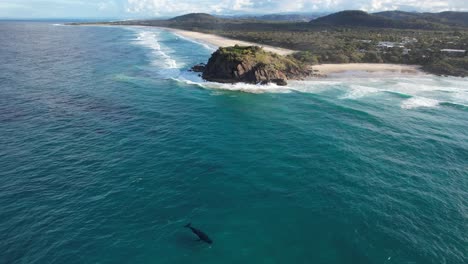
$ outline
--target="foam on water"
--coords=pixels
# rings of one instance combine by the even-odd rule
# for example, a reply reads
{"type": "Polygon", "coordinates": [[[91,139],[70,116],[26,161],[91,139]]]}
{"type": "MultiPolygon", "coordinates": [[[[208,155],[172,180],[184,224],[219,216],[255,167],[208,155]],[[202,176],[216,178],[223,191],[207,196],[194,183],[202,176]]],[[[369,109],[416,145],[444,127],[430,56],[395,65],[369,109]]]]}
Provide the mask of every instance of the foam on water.
{"type": "Polygon", "coordinates": [[[179,68],[176,61],[164,50],[161,46],[158,40],[159,34],[158,32],[148,31],[140,31],[136,39],[137,43],[144,46],[149,48],[152,50],[153,60],[152,64],[155,66],[160,67],[167,69],[175,69],[179,68]]]}
{"type": "Polygon", "coordinates": [[[341,91],[341,95],[337,99],[360,100],[366,100],[366,97],[372,96],[393,98],[397,95],[400,107],[407,110],[419,108],[434,108],[439,106],[441,102],[451,104],[466,105],[468,101],[468,89],[450,80],[445,80],[446,83],[442,84],[437,81],[437,77],[429,78],[425,77],[421,78],[417,77],[395,78],[363,78],[338,79],[298,81],[290,81],[288,86],[278,86],[274,84],[266,85],[258,85],[242,83],[234,84],[226,84],[210,82],[206,82],[196,74],[190,73],[183,73],[174,79],[185,83],[207,89],[212,89],[245,92],[248,93],[286,93],[295,92],[319,94],[333,90],[341,91]]]}
{"type": "Polygon", "coordinates": [[[351,90],[346,94],[346,95],[341,98],[345,99],[357,99],[363,97],[380,92],[382,91],[378,89],[378,88],[360,85],[350,85],[349,89],[351,90]]]}
{"type": "MultiPolygon", "coordinates": [[[[250,93],[286,93],[295,92],[319,94],[324,93],[334,93],[337,99],[346,100],[371,100],[367,98],[384,99],[404,109],[431,108],[438,107],[444,103],[462,105],[468,105],[468,88],[464,79],[458,78],[446,78],[424,74],[412,75],[404,74],[400,75],[396,74],[368,73],[364,75],[355,72],[351,74],[337,74],[325,79],[313,79],[302,81],[289,81],[289,86],[279,86],[274,84],[260,85],[242,83],[232,84],[224,84],[204,81],[197,73],[189,72],[169,54],[177,54],[184,51],[179,51],[177,45],[169,47],[164,47],[164,35],[160,34],[165,31],[138,27],[136,43],[151,49],[152,60],[151,65],[160,76],[201,88],[208,89],[235,91],[250,93]]],[[[213,51],[215,47],[185,37],[173,32],[168,32],[176,37],[193,43],[209,51],[213,51]]],[[[184,63],[191,63],[185,56],[184,63]]]]}
{"type": "Polygon", "coordinates": [[[230,84],[226,84],[211,82],[205,82],[204,87],[215,89],[233,91],[238,91],[250,93],[267,93],[265,92],[274,93],[287,93],[291,92],[292,88],[285,86],[280,86],[271,83],[267,85],[253,84],[242,83],[230,84]]]}
{"type": "Polygon", "coordinates": [[[426,107],[431,108],[436,107],[438,106],[440,102],[437,100],[421,97],[413,97],[415,98],[411,98],[402,102],[401,107],[404,109],[410,109],[422,107],[426,107]]]}
{"type": "Polygon", "coordinates": [[[179,38],[196,44],[201,46],[210,51],[214,51],[218,48],[216,46],[210,45],[206,43],[201,42],[188,38],[185,37],[176,33],[172,32],[171,33],[179,38]]]}
{"type": "Polygon", "coordinates": [[[340,99],[365,100],[367,96],[392,97],[396,94],[404,101],[400,101],[400,106],[404,109],[412,109],[422,107],[431,108],[440,106],[440,102],[445,102],[451,104],[466,105],[468,102],[468,88],[465,81],[458,78],[443,78],[435,76],[425,75],[420,76],[391,77],[355,78],[335,78],[331,78],[325,81],[322,80],[318,81],[312,80],[293,83],[292,90],[310,93],[320,93],[332,89],[339,89],[345,94],[339,97],[340,99]]]}
{"type": "Polygon", "coordinates": [[[259,94],[260,93],[288,93],[292,91],[291,87],[285,86],[279,86],[275,84],[262,85],[258,84],[238,83],[234,84],[226,83],[221,83],[204,81],[201,77],[194,73],[188,72],[182,73],[176,78],[172,78],[173,80],[206,89],[224,90],[229,91],[238,91],[242,92],[259,94]]]}

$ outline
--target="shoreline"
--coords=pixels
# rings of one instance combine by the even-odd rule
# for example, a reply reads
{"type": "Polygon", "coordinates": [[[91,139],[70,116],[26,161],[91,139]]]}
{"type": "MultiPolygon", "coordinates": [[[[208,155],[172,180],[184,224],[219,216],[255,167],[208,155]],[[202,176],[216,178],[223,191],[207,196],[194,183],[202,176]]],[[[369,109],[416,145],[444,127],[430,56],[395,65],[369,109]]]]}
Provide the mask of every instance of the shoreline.
{"type": "Polygon", "coordinates": [[[428,74],[421,70],[421,66],[417,65],[394,64],[382,63],[346,63],[342,64],[325,64],[313,65],[311,66],[315,76],[328,77],[328,75],[345,75],[348,73],[359,73],[371,74],[388,73],[392,73],[404,75],[409,75],[428,74]]]}
{"type": "MultiPolygon", "coordinates": [[[[348,76],[374,76],[380,74],[414,75],[427,74],[427,72],[423,71],[419,65],[394,64],[386,63],[345,63],[339,64],[325,63],[327,64],[310,65],[313,71],[313,76],[322,78],[348,76]]],[[[142,27],[157,28],[168,31],[177,35],[180,37],[213,47],[215,49],[221,47],[225,47],[237,45],[244,46],[259,46],[268,51],[284,56],[292,54],[299,51],[250,42],[232,39],[212,34],[166,27],[144,26],[134,26],[137,27],[142,27]]]]}
{"type": "Polygon", "coordinates": [[[189,39],[210,45],[216,47],[216,48],[221,47],[225,47],[237,45],[244,46],[260,46],[265,50],[271,52],[276,53],[283,56],[292,54],[298,51],[292,50],[266,45],[264,45],[257,43],[231,39],[217,35],[185,30],[163,27],[156,27],[158,28],[169,31],[176,34],[189,39]]]}
{"type": "MultiPolygon", "coordinates": [[[[349,73],[356,73],[360,76],[362,72],[372,74],[387,73],[391,73],[409,75],[426,74],[420,68],[422,66],[414,65],[395,64],[377,63],[346,63],[342,64],[329,64],[311,65],[313,71],[315,76],[328,77],[328,75],[341,75],[349,73]]],[[[232,39],[216,35],[192,31],[163,27],[157,27],[176,34],[182,37],[218,48],[219,47],[224,47],[237,45],[246,46],[254,45],[259,46],[268,51],[282,55],[290,55],[297,51],[267,45],[263,45],[256,43],[232,39]]]]}

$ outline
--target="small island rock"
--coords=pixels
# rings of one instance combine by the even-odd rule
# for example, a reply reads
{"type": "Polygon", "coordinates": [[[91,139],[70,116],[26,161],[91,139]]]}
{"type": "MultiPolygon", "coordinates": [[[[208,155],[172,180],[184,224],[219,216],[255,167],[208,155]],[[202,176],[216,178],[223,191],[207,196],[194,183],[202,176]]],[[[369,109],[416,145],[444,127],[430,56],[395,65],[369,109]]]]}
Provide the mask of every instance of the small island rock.
{"type": "Polygon", "coordinates": [[[265,51],[261,47],[255,46],[247,46],[243,47],[237,46],[220,48],[215,52],[212,55],[204,69],[202,77],[208,81],[227,83],[233,83],[242,82],[256,84],[263,84],[274,83],[282,86],[287,85],[287,79],[302,79],[310,75],[310,70],[292,57],[287,57],[265,51]]]}

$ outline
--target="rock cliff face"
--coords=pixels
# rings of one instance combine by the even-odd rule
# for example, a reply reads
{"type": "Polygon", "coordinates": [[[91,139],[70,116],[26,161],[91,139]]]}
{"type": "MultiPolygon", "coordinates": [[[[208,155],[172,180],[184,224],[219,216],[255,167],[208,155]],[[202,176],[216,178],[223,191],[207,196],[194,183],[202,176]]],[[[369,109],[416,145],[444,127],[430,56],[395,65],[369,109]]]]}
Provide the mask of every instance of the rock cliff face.
{"type": "Polygon", "coordinates": [[[309,70],[297,61],[295,59],[264,51],[262,48],[254,46],[245,47],[236,46],[232,47],[220,48],[214,52],[206,65],[202,76],[205,80],[226,83],[234,83],[241,82],[257,84],[262,84],[275,83],[278,85],[287,85],[287,79],[302,79],[310,74],[309,70]]]}

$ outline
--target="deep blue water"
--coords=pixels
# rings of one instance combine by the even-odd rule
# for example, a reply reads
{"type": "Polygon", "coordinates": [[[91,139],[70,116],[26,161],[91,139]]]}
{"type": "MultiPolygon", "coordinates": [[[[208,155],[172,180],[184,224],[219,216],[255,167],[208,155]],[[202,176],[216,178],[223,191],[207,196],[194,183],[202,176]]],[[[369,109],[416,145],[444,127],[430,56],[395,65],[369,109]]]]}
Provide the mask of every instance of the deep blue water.
{"type": "Polygon", "coordinates": [[[0,263],[337,263],[468,263],[468,79],[429,76],[345,77],[291,83],[288,88],[204,83],[187,69],[194,64],[206,61],[212,51],[210,47],[181,38],[171,33],[151,28],[77,27],[28,22],[0,22],[0,263]],[[211,247],[201,243],[183,226],[189,222],[204,230],[215,241],[211,247]]]}

